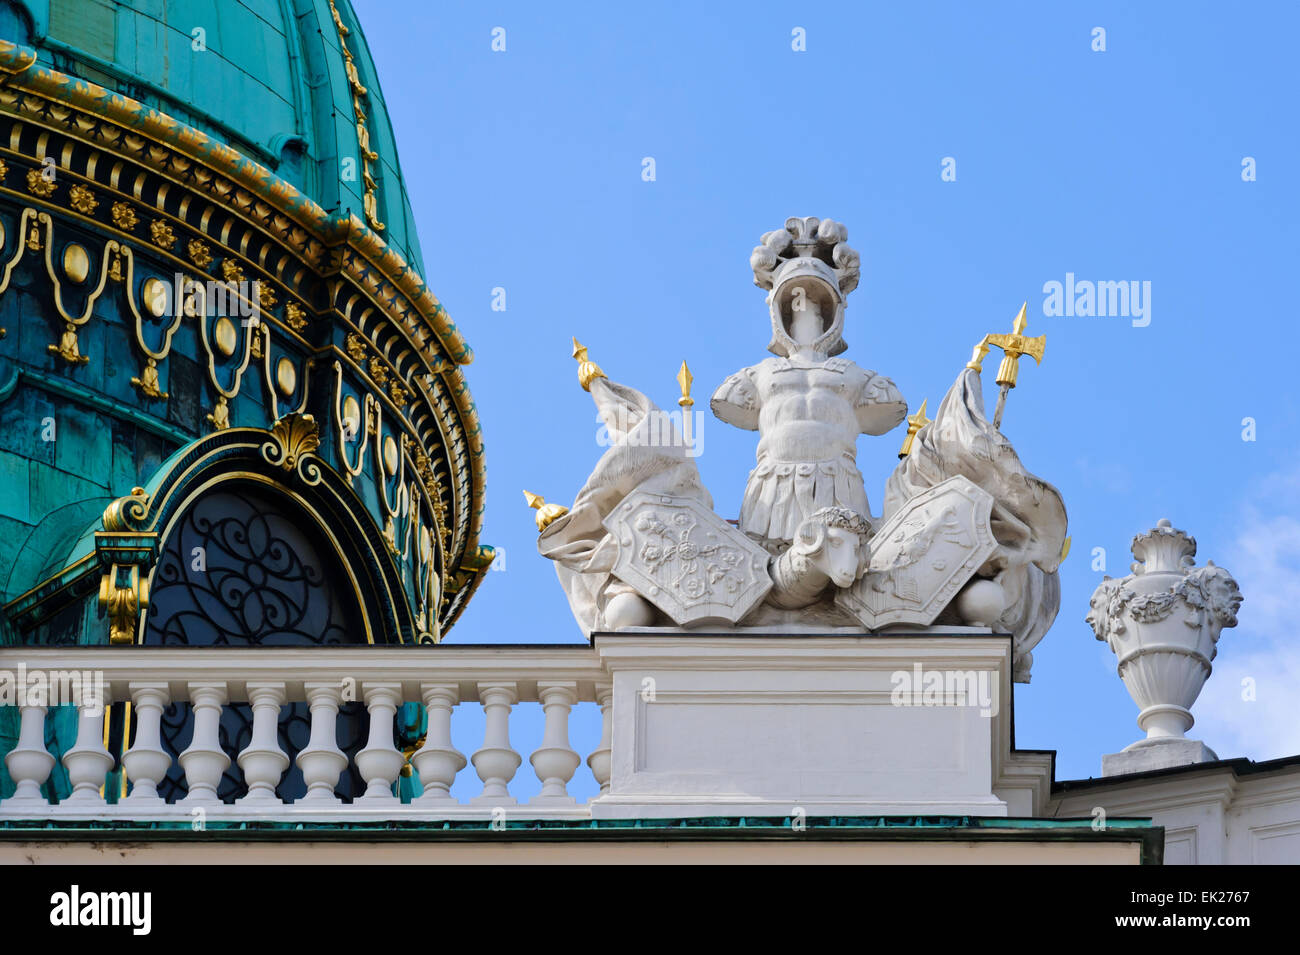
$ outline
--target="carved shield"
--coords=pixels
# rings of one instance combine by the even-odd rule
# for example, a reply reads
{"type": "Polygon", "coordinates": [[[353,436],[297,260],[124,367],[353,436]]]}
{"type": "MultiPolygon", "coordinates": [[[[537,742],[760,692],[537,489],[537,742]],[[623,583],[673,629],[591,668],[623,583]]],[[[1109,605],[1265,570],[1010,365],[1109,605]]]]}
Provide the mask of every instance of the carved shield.
{"type": "Polygon", "coordinates": [[[990,524],[993,496],[963,476],[954,476],[913,497],[876,531],[869,544],[871,557],[867,572],[851,587],[837,592],[836,603],[853,614],[866,627],[873,630],[894,624],[930,625],[997,547],[990,524]]]}
{"type": "Polygon", "coordinates": [[[612,573],[660,609],[680,627],[713,621],[734,624],[761,601],[773,584],[768,571],[769,553],[695,499],[637,491],[627,497],[603,522],[618,543],[618,554],[612,573]]]}

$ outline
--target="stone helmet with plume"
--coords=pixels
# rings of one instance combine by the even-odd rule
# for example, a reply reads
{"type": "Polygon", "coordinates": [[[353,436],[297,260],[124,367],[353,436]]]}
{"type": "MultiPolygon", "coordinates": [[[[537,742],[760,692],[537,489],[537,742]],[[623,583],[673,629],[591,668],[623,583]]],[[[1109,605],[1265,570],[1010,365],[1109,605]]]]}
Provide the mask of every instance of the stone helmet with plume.
{"type": "Polygon", "coordinates": [[[756,286],[770,291],[767,299],[772,322],[773,338],[767,349],[780,356],[789,357],[799,348],[787,327],[794,290],[799,286],[818,305],[823,322],[822,333],[810,347],[827,356],[837,355],[848,348],[842,337],[846,296],[858,285],[860,274],[860,255],[847,245],[847,228],[833,220],[814,217],[790,217],[783,228],[764,234],[750,258],[756,286]]]}

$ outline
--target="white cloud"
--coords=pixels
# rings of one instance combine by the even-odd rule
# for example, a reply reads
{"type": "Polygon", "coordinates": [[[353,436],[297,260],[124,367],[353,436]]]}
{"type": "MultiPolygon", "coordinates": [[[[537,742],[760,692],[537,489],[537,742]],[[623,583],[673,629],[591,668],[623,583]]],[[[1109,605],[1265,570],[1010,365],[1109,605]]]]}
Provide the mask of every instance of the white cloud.
{"type": "Polygon", "coordinates": [[[1256,486],[1242,509],[1237,537],[1229,551],[1214,562],[1223,564],[1237,580],[1245,598],[1237,628],[1223,631],[1213,673],[1193,711],[1198,723],[1190,735],[1205,741],[1222,758],[1245,756],[1259,760],[1300,754],[1300,467],[1290,471],[1271,475],[1256,486]],[[1243,700],[1245,679],[1254,682],[1255,701],[1243,700]]]}

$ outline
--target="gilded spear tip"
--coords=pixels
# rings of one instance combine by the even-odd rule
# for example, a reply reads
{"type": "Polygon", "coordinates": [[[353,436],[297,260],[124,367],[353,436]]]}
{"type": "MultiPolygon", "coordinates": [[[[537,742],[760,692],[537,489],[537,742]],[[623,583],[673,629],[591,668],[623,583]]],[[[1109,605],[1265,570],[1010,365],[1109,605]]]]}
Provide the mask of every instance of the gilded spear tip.
{"type": "Polygon", "coordinates": [[[1013,334],[1022,336],[1027,325],[1027,301],[1022,306],[1013,322],[1013,334]]]}
{"type": "Polygon", "coordinates": [[[681,389],[681,396],[678,401],[679,406],[684,407],[693,407],[694,401],[690,394],[693,381],[693,376],[688,368],[687,363],[683,360],[679,371],[676,377],[681,389]]]}

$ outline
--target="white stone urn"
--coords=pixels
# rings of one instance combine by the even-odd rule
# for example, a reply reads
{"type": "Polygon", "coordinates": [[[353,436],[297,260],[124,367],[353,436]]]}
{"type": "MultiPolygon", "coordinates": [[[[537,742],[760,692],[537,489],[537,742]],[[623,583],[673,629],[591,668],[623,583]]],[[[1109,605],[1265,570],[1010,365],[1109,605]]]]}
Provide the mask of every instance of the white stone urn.
{"type": "Polygon", "coordinates": [[[1194,721],[1190,710],[1210,674],[1221,629],[1235,626],[1242,598],[1236,582],[1227,571],[1209,562],[1202,568],[1194,568],[1195,540],[1162,518],[1155,528],[1132,539],[1132,573],[1121,579],[1106,577],[1093,594],[1087,619],[1099,640],[1105,641],[1118,658],[1118,672],[1140,710],[1137,721],[1147,736],[1125,748],[1124,752],[1174,745],[1191,753],[1193,747],[1204,755],[1131,765],[1126,771],[1217,758],[1206,748],[1185,738],[1194,721]]]}

